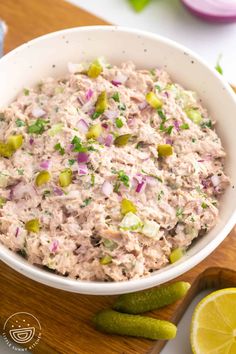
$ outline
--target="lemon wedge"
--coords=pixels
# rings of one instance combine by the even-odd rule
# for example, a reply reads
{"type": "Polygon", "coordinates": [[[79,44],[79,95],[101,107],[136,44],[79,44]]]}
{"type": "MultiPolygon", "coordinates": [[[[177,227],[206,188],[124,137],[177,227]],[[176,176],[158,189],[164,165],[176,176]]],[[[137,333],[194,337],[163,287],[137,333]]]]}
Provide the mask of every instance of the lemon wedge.
{"type": "Polygon", "coordinates": [[[191,331],[191,345],[194,354],[236,354],[236,288],[228,288],[213,292],[200,301],[195,310],[192,318],[191,331]]]}

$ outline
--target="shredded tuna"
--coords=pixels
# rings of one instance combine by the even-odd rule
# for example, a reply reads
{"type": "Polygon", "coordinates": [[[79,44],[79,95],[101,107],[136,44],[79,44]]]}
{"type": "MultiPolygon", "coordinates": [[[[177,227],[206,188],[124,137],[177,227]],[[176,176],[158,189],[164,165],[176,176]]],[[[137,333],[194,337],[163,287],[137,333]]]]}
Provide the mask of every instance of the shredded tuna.
{"type": "Polygon", "coordinates": [[[80,64],[69,64],[69,74],[62,79],[48,78],[39,84],[20,93],[16,100],[1,112],[0,129],[0,140],[5,143],[11,135],[23,135],[23,145],[9,157],[0,157],[0,241],[7,247],[26,256],[29,262],[49,268],[57,273],[78,279],[108,281],[119,281],[146,276],[168,264],[171,251],[178,247],[187,248],[195,237],[203,237],[217,222],[219,211],[219,197],[229,185],[229,179],[224,172],[225,152],[214,128],[214,124],[195,93],[187,90],[172,81],[168,74],[162,69],[148,70],[137,70],[133,63],[127,62],[118,67],[104,65],[102,73],[96,78],[88,78],[80,64]],[[104,112],[97,114],[96,107],[98,96],[105,91],[107,96],[107,105],[104,112]],[[157,110],[145,100],[148,92],[153,92],[163,104],[157,110]],[[95,124],[101,124],[100,138],[88,139],[89,128],[95,124]],[[66,187],[60,184],[59,175],[66,169],[71,171],[71,179],[66,187]],[[49,173],[50,179],[42,185],[37,185],[36,178],[41,171],[49,173]],[[172,150],[170,156],[161,156],[157,146],[169,144],[172,150]],[[38,231],[27,231],[26,222],[37,219],[40,226],[38,231]],[[201,115],[201,121],[196,124],[188,115],[190,108],[201,115]],[[116,145],[117,137],[128,134],[130,138],[122,146],[116,145]],[[129,206],[130,210],[122,212],[122,203],[129,206]]]}

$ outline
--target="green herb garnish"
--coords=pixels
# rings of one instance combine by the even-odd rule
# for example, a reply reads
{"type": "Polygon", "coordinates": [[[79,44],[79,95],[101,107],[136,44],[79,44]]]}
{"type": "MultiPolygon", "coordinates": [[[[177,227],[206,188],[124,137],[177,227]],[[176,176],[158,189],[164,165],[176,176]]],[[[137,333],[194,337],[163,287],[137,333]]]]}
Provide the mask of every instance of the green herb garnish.
{"type": "Polygon", "coordinates": [[[123,102],[122,104],[119,104],[118,107],[119,110],[124,111],[126,110],[126,106],[123,102]]]}
{"type": "Polygon", "coordinates": [[[91,174],[91,186],[93,187],[95,184],[95,175],[93,174],[91,174]]]}
{"type": "Polygon", "coordinates": [[[60,145],[62,144],[58,143],[54,146],[54,149],[60,153],[60,155],[64,155],[65,153],[65,149],[60,145]]]}
{"type": "Polygon", "coordinates": [[[25,122],[20,119],[16,119],[16,123],[17,127],[21,127],[26,125],[25,122]]]}
{"type": "Polygon", "coordinates": [[[166,116],[163,111],[162,109],[157,109],[157,112],[159,116],[162,120],[164,123],[167,119],[166,116]]]}
{"type": "Polygon", "coordinates": [[[176,209],[176,217],[181,218],[182,218],[183,214],[183,208],[179,207],[176,209]]]}
{"type": "Polygon", "coordinates": [[[98,112],[94,112],[91,117],[91,119],[96,120],[94,119],[100,118],[98,117],[102,114],[98,112]]]}
{"type": "Polygon", "coordinates": [[[202,202],[201,206],[204,210],[205,209],[209,206],[204,202],[202,202]]]}
{"type": "Polygon", "coordinates": [[[89,198],[87,198],[84,200],[82,205],[80,205],[80,208],[83,208],[87,206],[91,203],[92,199],[90,196],[89,198]]]}
{"type": "Polygon", "coordinates": [[[116,102],[120,102],[120,99],[119,94],[120,93],[116,92],[110,97],[116,102]]]}
{"type": "Polygon", "coordinates": [[[182,124],[182,126],[181,124],[180,129],[184,130],[189,129],[189,125],[186,123],[182,124]]]}
{"type": "Polygon", "coordinates": [[[204,128],[208,127],[208,128],[212,129],[212,122],[213,121],[209,120],[205,122],[203,122],[201,123],[201,127],[204,128]]]}
{"type": "Polygon", "coordinates": [[[76,152],[86,152],[87,150],[87,149],[85,146],[84,148],[79,137],[75,136],[74,137],[71,142],[71,144],[75,145],[74,146],[73,151],[76,152]]]}
{"type": "Polygon", "coordinates": [[[172,131],[173,127],[171,124],[170,127],[169,125],[166,129],[165,127],[165,132],[170,135],[172,131]]]}
{"type": "Polygon", "coordinates": [[[45,130],[45,124],[47,123],[45,120],[41,119],[37,119],[32,125],[28,126],[28,133],[32,134],[36,134],[41,135],[45,130]]]}
{"type": "Polygon", "coordinates": [[[68,162],[69,166],[71,166],[77,161],[74,159],[69,159],[68,162]]]}

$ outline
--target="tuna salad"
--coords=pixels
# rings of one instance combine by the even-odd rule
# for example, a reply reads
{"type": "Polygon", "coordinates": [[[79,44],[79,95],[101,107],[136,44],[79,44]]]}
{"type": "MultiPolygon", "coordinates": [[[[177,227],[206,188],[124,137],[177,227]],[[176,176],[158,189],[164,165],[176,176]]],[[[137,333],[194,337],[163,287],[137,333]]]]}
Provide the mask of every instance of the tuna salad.
{"type": "Polygon", "coordinates": [[[117,66],[110,65],[99,59],[87,64],[68,64],[68,73],[62,78],[46,78],[32,88],[24,88],[13,103],[0,111],[0,242],[11,250],[19,253],[31,263],[65,276],[83,280],[120,281],[146,276],[181,257],[196,238],[203,237],[217,222],[219,211],[219,198],[229,184],[229,179],[224,172],[225,151],[214,128],[214,122],[195,93],[184,88],[172,81],[167,72],[160,68],[149,70],[140,70],[130,61],[117,66]]]}

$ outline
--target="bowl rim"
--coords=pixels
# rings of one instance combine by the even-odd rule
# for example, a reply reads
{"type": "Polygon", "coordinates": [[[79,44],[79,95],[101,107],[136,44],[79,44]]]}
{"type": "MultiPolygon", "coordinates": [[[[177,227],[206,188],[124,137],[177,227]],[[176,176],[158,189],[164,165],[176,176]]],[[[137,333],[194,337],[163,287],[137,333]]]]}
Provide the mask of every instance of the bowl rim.
{"type": "MultiPolygon", "coordinates": [[[[185,256],[185,260],[174,265],[170,265],[162,272],[153,272],[150,276],[118,282],[105,282],[77,280],[61,275],[53,274],[30,263],[0,243],[0,259],[12,268],[31,279],[52,287],[82,294],[97,295],[112,295],[132,292],[152,287],[171,280],[188,271],[204,259],[224,240],[235,224],[236,214],[236,207],[220,231],[216,234],[215,238],[211,240],[200,250],[195,254],[190,257],[185,256]]],[[[8,53],[0,59],[0,63],[5,62],[16,53],[23,50],[27,46],[36,44],[48,38],[52,38],[69,33],[78,32],[104,31],[107,32],[120,32],[137,35],[143,38],[149,38],[168,45],[177,50],[187,53],[199,63],[210,71],[221,83],[227,93],[236,104],[236,99],[232,90],[229,85],[216,70],[209,66],[207,62],[191,50],[180,44],[172,40],[150,32],[122,26],[86,26],[69,28],[49,33],[33,39],[19,46],[8,53]]]]}

